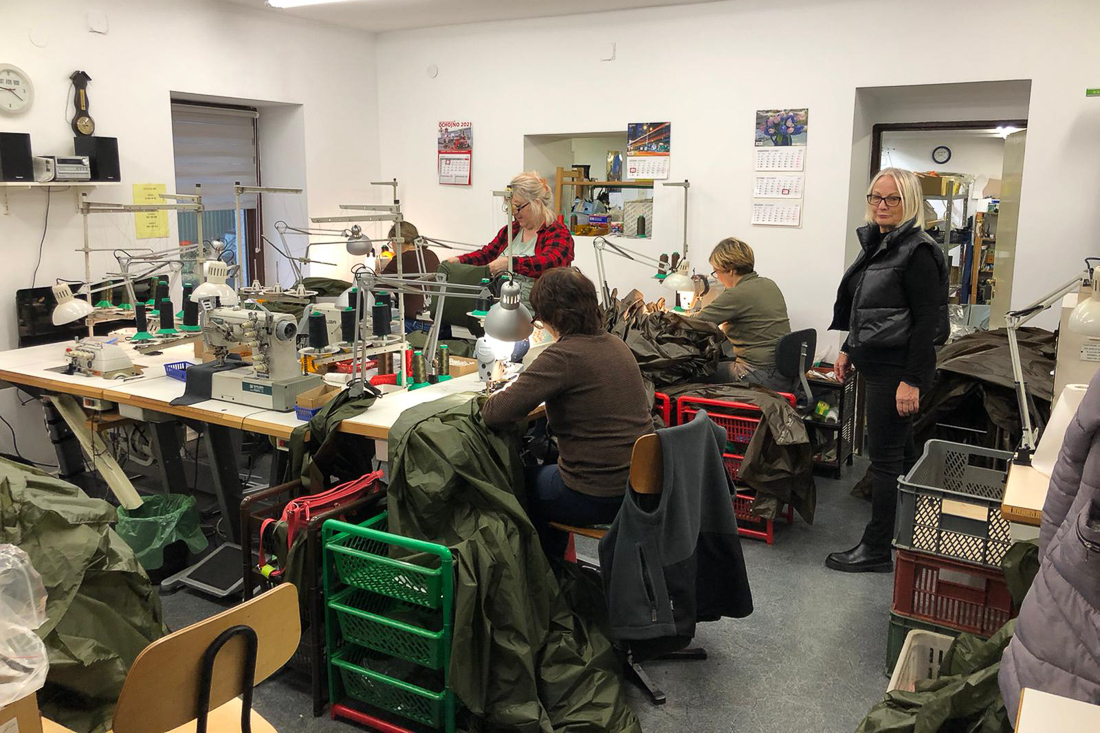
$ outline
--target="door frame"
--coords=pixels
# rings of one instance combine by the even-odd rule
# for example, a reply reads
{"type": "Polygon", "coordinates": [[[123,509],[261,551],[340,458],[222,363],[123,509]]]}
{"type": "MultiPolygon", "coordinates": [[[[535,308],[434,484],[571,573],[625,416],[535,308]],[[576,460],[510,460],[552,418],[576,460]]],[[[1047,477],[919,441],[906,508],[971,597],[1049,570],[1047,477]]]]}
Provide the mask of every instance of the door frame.
{"type": "Polygon", "coordinates": [[[913,131],[952,131],[989,129],[999,127],[1012,127],[1021,130],[1026,130],[1029,122],[1025,119],[1013,119],[1009,120],[979,120],[938,122],[898,123],[880,123],[872,125],[872,140],[869,181],[881,170],[882,136],[883,132],[913,131]]]}

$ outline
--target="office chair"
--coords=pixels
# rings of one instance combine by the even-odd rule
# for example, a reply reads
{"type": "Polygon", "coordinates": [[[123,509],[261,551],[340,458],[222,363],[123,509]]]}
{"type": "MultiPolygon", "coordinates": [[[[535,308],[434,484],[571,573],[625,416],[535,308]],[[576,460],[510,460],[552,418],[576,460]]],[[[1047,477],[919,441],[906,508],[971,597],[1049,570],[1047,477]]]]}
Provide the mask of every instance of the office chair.
{"type": "Polygon", "coordinates": [[[777,342],[775,357],[777,371],[783,376],[800,382],[803,393],[798,402],[797,407],[803,408],[813,403],[813,396],[806,375],[812,364],[816,352],[817,334],[815,329],[806,329],[793,332],[783,337],[777,342]]]}

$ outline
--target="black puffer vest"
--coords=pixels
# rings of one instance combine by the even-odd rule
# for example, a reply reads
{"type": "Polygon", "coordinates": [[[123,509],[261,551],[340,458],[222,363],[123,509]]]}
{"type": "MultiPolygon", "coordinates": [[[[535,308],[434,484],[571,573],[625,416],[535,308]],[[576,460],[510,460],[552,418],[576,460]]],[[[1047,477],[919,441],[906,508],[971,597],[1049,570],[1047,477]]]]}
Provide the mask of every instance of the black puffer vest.
{"type": "Polygon", "coordinates": [[[934,345],[945,344],[950,331],[948,311],[949,270],[942,249],[925,232],[917,228],[914,220],[909,220],[887,234],[875,245],[876,225],[869,224],[856,230],[863,250],[841,279],[830,330],[849,331],[848,344],[852,347],[893,348],[907,346],[912,323],[912,317],[906,300],[904,288],[904,273],[913,254],[920,246],[928,246],[933,253],[939,272],[939,282],[928,284],[943,293],[934,345]],[[854,299],[850,292],[850,282],[853,277],[859,278],[854,299]]]}

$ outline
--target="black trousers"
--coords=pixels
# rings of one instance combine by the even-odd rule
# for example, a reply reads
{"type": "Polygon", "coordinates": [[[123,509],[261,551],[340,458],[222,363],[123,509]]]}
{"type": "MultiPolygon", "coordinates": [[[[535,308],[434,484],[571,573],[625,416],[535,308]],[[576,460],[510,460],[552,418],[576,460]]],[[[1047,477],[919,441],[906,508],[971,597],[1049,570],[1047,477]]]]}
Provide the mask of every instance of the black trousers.
{"type": "Polygon", "coordinates": [[[913,417],[901,417],[897,412],[896,395],[903,370],[900,366],[873,363],[856,365],[864,381],[866,400],[866,434],[872,474],[872,506],[871,519],[865,529],[862,542],[873,548],[889,552],[893,538],[897,500],[897,479],[911,469],[918,457],[913,435],[913,417]]]}

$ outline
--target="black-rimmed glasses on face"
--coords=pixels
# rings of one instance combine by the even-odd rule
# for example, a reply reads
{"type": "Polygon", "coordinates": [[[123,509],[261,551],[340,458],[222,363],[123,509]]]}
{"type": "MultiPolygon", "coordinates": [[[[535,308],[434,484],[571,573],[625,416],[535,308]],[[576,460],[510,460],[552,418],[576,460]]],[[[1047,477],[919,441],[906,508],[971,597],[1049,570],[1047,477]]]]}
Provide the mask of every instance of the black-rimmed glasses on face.
{"type": "Polygon", "coordinates": [[[876,194],[868,194],[866,197],[867,202],[871,205],[875,207],[879,206],[882,202],[886,203],[887,207],[892,208],[896,207],[902,202],[902,198],[899,196],[893,196],[893,195],[884,197],[876,194]]]}

